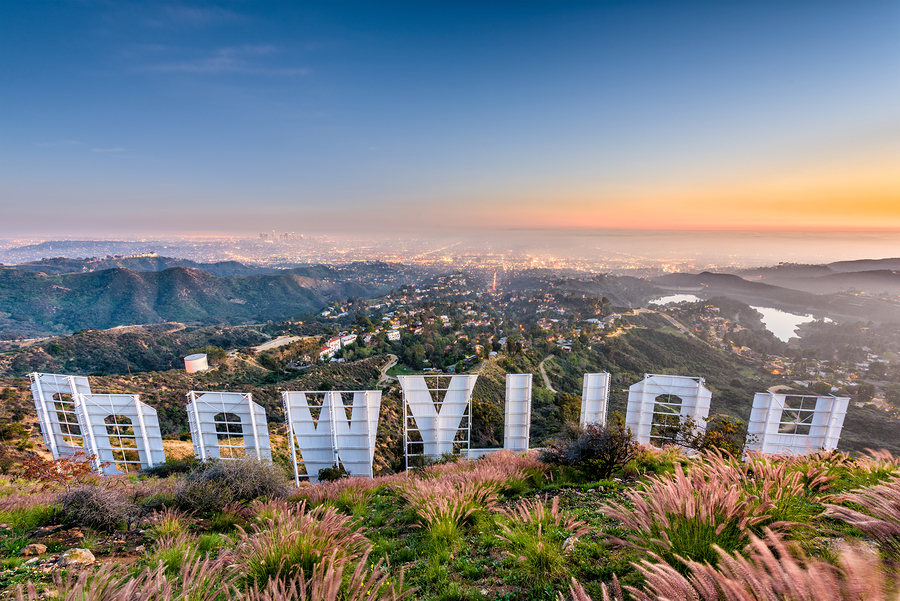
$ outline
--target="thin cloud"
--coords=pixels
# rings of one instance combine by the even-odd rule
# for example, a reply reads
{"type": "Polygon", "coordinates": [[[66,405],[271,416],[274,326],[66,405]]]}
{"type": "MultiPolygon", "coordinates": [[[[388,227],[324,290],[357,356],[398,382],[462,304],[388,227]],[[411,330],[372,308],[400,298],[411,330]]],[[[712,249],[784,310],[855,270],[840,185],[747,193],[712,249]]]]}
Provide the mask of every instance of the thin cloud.
{"type": "Polygon", "coordinates": [[[240,20],[241,16],[233,11],[217,7],[165,6],[160,12],[146,18],[146,23],[152,27],[203,27],[220,23],[240,20]]]}
{"type": "Polygon", "coordinates": [[[145,66],[142,70],[155,72],[170,73],[193,73],[204,74],[237,73],[278,76],[302,76],[310,74],[310,70],[305,68],[271,67],[254,62],[251,58],[269,55],[278,52],[273,45],[244,45],[217,49],[211,56],[199,57],[187,60],[162,63],[145,66]]]}
{"type": "Polygon", "coordinates": [[[67,140],[62,140],[60,141],[51,142],[45,143],[36,143],[35,146],[42,147],[54,147],[73,146],[81,144],[77,141],[67,140]]]}
{"type": "Polygon", "coordinates": [[[92,152],[101,153],[112,153],[125,152],[126,149],[122,148],[91,148],[92,152]]]}

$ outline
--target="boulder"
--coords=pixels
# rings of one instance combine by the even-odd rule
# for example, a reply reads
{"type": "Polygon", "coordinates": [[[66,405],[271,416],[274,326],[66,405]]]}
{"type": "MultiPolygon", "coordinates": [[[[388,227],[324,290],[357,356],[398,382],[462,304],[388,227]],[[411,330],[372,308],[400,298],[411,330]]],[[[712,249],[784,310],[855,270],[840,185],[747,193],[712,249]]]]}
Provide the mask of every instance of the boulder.
{"type": "Polygon", "coordinates": [[[79,548],[73,548],[64,552],[58,561],[58,566],[65,567],[84,565],[88,565],[94,563],[95,559],[94,555],[87,549],[79,548]]]}
{"type": "Polygon", "coordinates": [[[30,556],[41,555],[47,552],[47,546],[43,544],[37,543],[33,543],[26,546],[21,550],[20,554],[24,556],[30,556]]]}

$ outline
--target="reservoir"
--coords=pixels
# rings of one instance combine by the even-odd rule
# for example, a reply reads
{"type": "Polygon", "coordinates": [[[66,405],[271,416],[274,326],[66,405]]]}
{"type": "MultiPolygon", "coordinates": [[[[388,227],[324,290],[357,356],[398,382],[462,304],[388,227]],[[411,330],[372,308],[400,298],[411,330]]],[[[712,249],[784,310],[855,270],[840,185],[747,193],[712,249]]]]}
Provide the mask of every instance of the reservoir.
{"type": "MultiPolygon", "coordinates": [[[[785,343],[792,337],[796,336],[795,330],[802,324],[815,320],[814,316],[807,314],[794,314],[778,309],[759,306],[751,306],[762,314],[762,321],[768,330],[785,343]]],[[[656,299],[650,302],[661,305],[684,302],[697,302],[705,300],[693,294],[673,294],[656,299]]]]}
{"type": "Polygon", "coordinates": [[[650,302],[660,305],[666,305],[671,303],[692,302],[698,302],[704,300],[697,296],[690,294],[673,294],[656,299],[650,302]]]}
{"type": "MultiPolygon", "coordinates": [[[[802,324],[813,321],[817,318],[811,315],[799,315],[768,307],[752,306],[763,315],[762,320],[768,330],[781,340],[786,342],[792,337],[796,337],[795,330],[802,324]]],[[[825,317],[825,321],[832,321],[825,317]]]]}

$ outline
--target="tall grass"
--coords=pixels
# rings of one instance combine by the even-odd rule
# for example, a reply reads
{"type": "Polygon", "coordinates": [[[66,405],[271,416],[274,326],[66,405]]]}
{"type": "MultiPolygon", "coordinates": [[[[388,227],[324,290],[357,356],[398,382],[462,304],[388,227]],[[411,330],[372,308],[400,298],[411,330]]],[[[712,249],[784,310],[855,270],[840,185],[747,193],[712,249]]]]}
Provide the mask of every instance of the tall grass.
{"type": "Polygon", "coordinates": [[[291,495],[291,500],[306,500],[310,506],[314,507],[324,504],[329,504],[343,511],[356,515],[362,515],[367,510],[369,502],[381,488],[383,484],[375,479],[356,477],[351,477],[327,482],[321,482],[300,487],[291,495]]]}
{"type": "Polygon", "coordinates": [[[471,480],[461,480],[453,478],[424,480],[410,479],[399,486],[397,492],[406,501],[418,519],[418,525],[427,529],[434,549],[440,551],[454,548],[459,539],[461,526],[467,525],[476,512],[494,507],[497,502],[498,482],[471,480]]]}
{"type": "Polygon", "coordinates": [[[747,543],[751,527],[770,519],[769,511],[775,506],[749,493],[712,472],[695,469],[686,475],[680,464],[676,464],[674,474],[651,478],[643,490],[626,491],[625,495],[633,507],[615,503],[604,506],[601,510],[620,521],[630,531],[625,541],[615,538],[611,540],[657,555],[672,565],[684,566],[683,560],[703,561],[715,564],[719,558],[713,546],[717,545],[730,553],[742,548],[747,543]]]}
{"type": "Polygon", "coordinates": [[[176,537],[186,532],[191,517],[185,513],[172,508],[164,508],[163,510],[154,512],[150,519],[151,523],[150,532],[151,536],[155,539],[166,537],[176,537]]]}
{"type": "Polygon", "coordinates": [[[838,503],[850,503],[859,507],[862,511],[847,506],[832,504],[828,505],[826,515],[846,522],[876,541],[883,552],[889,555],[900,567],[900,478],[895,478],[886,483],[855,491],[851,493],[835,496],[832,500],[838,503]]]}
{"type": "Polygon", "coordinates": [[[34,584],[29,582],[25,587],[19,586],[16,594],[18,601],[39,601],[49,598],[59,601],[231,601],[242,597],[235,583],[237,575],[224,561],[190,555],[176,572],[167,574],[163,565],[153,568],[147,568],[135,574],[126,567],[104,564],[96,571],[58,572],[53,575],[53,583],[49,591],[39,593],[34,584]]]}
{"type": "Polygon", "coordinates": [[[380,561],[367,570],[368,552],[364,553],[355,564],[346,558],[339,557],[336,550],[309,572],[303,571],[297,577],[290,580],[274,579],[267,582],[264,587],[254,586],[240,597],[241,601],[337,601],[399,601],[411,595],[415,589],[403,590],[403,580],[402,571],[395,582],[391,580],[391,574],[384,569],[380,561]],[[348,567],[354,568],[350,575],[344,574],[348,567]]]}
{"type": "Polygon", "coordinates": [[[559,509],[559,498],[555,497],[549,507],[545,501],[522,501],[512,508],[498,510],[506,519],[508,523],[501,523],[500,527],[503,533],[499,538],[503,541],[508,553],[517,563],[517,571],[532,585],[558,580],[566,574],[566,544],[569,540],[573,549],[576,540],[591,530],[584,522],[578,520],[559,509]]]}
{"type": "MultiPolygon", "coordinates": [[[[704,601],[818,601],[834,599],[849,601],[895,601],[900,590],[886,578],[886,569],[877,558],[859,549],[850,548],[841,555],[839,567],[820,560],[806,557],[800,549],[787,543],[768,529],[763,539],[751,535],[748,557],[727,553],[720,548],[715,549],[720,557],[717,567],[704,563],[687,561],[688,575],[683,574],[668,564],[643,561],[638,568],[645,580],[644,588],[624,587],[635,601],[657,601],[661,599],[678,599],[704,601]]],[[[604,587],[604,595],[620,601],[625,601],[621,590],[610,591],[604,587]]],[[[587,598],[582,588],[573,586],[573,598],[582,601],[587,598]]]]}
{"type": "Polygon", "coordinates": [[[340,514],[333,508],[323,506],[308,511],[303,503],[298,507],[291,507],[285,504],[270,516],[256,522],[249,532],[239,527],[235,550],[222,553],[234,563],[242,566],[244,581],[251,586],[264,587],[269,580],[278,579],[285,581],[298,577],[301,573],[310,574],[324,561],[333,555],[340,560],[357,561],[371,549],[371,544],[357,529],[351,518],[340,514]]]}

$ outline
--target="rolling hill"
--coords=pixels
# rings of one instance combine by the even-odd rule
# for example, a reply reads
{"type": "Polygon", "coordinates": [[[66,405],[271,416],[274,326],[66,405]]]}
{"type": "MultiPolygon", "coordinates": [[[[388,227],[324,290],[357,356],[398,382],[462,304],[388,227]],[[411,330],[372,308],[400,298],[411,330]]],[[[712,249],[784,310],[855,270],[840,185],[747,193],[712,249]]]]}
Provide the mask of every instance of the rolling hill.
{"type": "MultiPolygon", "coordinates": [[[[763,304],[793,312],[812,313],[819,317],[825,316],[837,320],[860,320],[884,323],[900,321],[900,303],[871,298],[863,298],[847,293],[820,294],[779,286],[764,282],[747,280],[735,274],[703,272],[699,274],[677,273],[654,278],[654,282],[662,286],[699,288],[704,296],[724,296],[745,302],[752,305],[763,304]]],[[[843,277],[861,277],[864,272],[852,274],[837,274],[843,277]]]]}
{"type": "Polygon", "coordinates": [[[406,277],[387,266],[380,266],[377,276],[349,278],[337,273],[334,268],[310,269],[312,273],[342,276],[335,281],[298,274],[305,270],[287,270],[275,274],[219,277],[197,269],[175,267],[158,271],[137,271],[119,268],[83,273],[56,275],[17,269],[0,269],[0,334],[12,336],[62,335],[88,328],[104,329],[120,325],[147,324],[175,321],[191,325],[225,324],[232,325],[293,318],[319,309],[331,301],[352,296],[371,297],[389,290],[406,277]]]}
{"type": "Polygon", "coordinates": [[[820,294],[837,293],[850,290],[878,294],[884,292],[893,295],[900,295],[900,258],[888,259],[844,261],[820,265],[814,265],[783,263],[776,266],[737,271],[736,275],[749,280],[767,283],[781,287],[820,294]]]}

